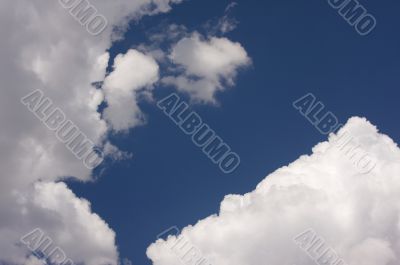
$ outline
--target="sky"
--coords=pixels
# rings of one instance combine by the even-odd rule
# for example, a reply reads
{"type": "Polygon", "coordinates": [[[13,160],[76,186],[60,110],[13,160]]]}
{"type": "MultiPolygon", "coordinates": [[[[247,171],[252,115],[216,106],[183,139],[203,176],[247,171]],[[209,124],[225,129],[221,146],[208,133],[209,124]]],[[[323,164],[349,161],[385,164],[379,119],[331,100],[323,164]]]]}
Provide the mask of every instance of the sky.
{"type": "MultiPolygon", "coordinates": [[[[196,248],[195,259],[206,265],[312,264],[333,264],[343,258],[343,264],[394,265],[400,262],[400,217],[399,190],[400,130],[397,120],[400,78],[400,38],[398,32],[400,2],[387,0],[358,2],[376,19],[376,26],[368,35],[362,36],[326,1],[184,0],[143,0],[89,1],[107,19],[108,27],[97,36],[93,36],[60,4],[42,0],[32,3],[28,0],[17,3],[2,1],[0,31],[6,36],[1,53],[2,104],[0,144],[3,175],[0,198],[0,265],[41,265],[29,246],[38,238],[19,239],[37,227],[76,264],[101,265],[157,265],[196,264],[196,260],[169,248],[179,237],[196,248]],[[237,169],[226,175],[157,104],[174,93],[241,158],[237,169]],[[19,100],[39,88],[105,155],[104,161],[94,169],[82,167],[82,162],[32,113],[37,106],[33,99],[19,100]],[[336,136],[351,134],[359,151],[371,156],[377,165],[369,173],[361,172],[340,148],[335,148],[335,135],[322,134],[292,103],[310,93],[325,106],[323,114],[330,111],[343,126],[336,136]],[[335,258],[326,258],[324,263],[304,247],[311,242],[304,230],[323,240],[335,258]],[[183,232],[178,236],[156,237],[172,226],[183,232]]],[[[51,265],[51,255],[41,254],[51,265]]]]}

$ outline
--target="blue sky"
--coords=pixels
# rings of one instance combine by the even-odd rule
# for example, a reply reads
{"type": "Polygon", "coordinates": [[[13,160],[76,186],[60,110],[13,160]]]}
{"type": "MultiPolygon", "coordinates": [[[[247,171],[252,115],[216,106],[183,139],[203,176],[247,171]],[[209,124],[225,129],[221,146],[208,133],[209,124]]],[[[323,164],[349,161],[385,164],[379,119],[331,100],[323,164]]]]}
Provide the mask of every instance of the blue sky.
{"type": "MultiPolygon", "coordinates": [[[[191,103],[190,108],[196,112],[241,156],[241,166],[232,174],[223,174],[153,102],[141,101],[140,106],[147,117],[146,125],[134,128],[127,134],[117,134],[110,136],[114,145],[133,154],[133,160],[109,163],[94,183],[67,182],[77,196],[86,198],[91,202],[93,211],[99,214],[117,234],[117,244],[122,258],[128,258],[138,265],[152,264],[145,254],[147,248],[163,230],[175,225],[181,228],[218,212],[220,203],[226,194],[242,194],[252,191],[260,181],[276,169],[289,164],[303,154],[309,154],[314,145],[326,139],[291,106],[293,101],[311,92],[344,123],[352,116],[366,117],[383,132],[399,142],[400,129],[397,121],[400,78],[400,40],[398,28],[400,3],[396,1],[361,1],[379,22],[373,32],[367,36],[361,36],[325,1],[269,1],[241,0],[231,13],[239,22],[238,28],[226,35],[230,40],[241,43],[252,60],[252,65],[239,71],[235,86],[217,95],[219,106],[191,103]]],[[[205,32],[204,23],[222,16],[225,8],[231,1],[190,0],[176,6],[168,13],[144,18],[137,23],[132,23],[123,40],[114,44],[110,50],[112,57],[142,43],[149,43],[145,33],[163,23],[183,24],[191,31],[205,32]]],[[[159,100],[176,90],[170,87],[158,86],[154,91],[155,98],[159,100]]],[[[180,94],[184,99],[189,100],[185,94],[180,94]]]]}
{"type": "Polygon", "coordinates": [[[20,0],[0,2],[0,33],[3,37],[0,52],[0,151],[0,265],[131,265],[125,259],[136,265],[310,265],[400,265],[400,200],[399,97],[400,69],[399,2],[395,0],[256,1],[192,0],[20,0]],[[179,125],[173,121],[164,100],[176,97],[182,102],[171,113],[188,106],[178,117],[189,117],[179,125]],[[209,127],[217,137],[200,147],[195,144],[195,135],[209,127]],[[220,138],[231,150],[217,161],[218,153],[214,148],[220,138]],[[327,122],[344,124],[328,136],[319,132],[327,122]],[[237,169],[226,173],[228,157],[241,159],[237,169]],[[182,233],[156,238],[159,234],[172,227],[177,227],[182,233]],[[354,5],[353,16],[363,13],[357,21],[343,15],[346,9],[354,5]],[[320,113],[315,111],[318,104],[325,106],[320,113]],[[313,113],[317,116],[315,124],[309,121],[313,113]],[[366,25],[377,22],[369,33],[366,25]],[[193,124],[198,131],[189,132],[193,124]]]}

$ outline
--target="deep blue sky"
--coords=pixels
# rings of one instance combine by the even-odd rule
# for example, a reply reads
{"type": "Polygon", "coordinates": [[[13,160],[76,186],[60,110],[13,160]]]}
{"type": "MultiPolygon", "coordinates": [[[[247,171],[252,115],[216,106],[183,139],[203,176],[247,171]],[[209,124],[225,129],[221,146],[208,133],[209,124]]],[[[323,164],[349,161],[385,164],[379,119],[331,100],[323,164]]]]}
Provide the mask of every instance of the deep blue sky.
{"type": "MultiPolygon", "coordinates": [[[[180,129],[153,104],[143,102],[141,106],[148,119],[147,125],[135,129],[126,135],[114,135],[114,143],[122,149],[134,153],[134,160],[111,164],[95,183],[83,184],[73,182],[68,183],[77,195],[89,199],[92,203],[93,210],[103,218],[117,234],[117,242],[122,258],[127,257],[136,265],[150,264],[145,255],[146,247],[156,240],[156,235],[174,225],[182,228],[218,211],[220,202],[226,194],[249,192],[271,172],[293,161],[303,154],[310,153],[312,147],[326,138],[292,107],[292,101],[311,91],[343,122],[353,115],[365,116],[383,132],[391,136],[396,142],[400,142],[400,128],[398,119],[400,92],[400,28],[399,17],[400,4],[399,0],[360,1],[378,20],[377,28],[368,36],[362,37],[329,6],[326,0],[297,1],[293,0],[239,0],[234,15],[240,23],[237,29],[225,36],[232,40],[240,42],[253,60],[253,65],[239,73],[236,86],[218,95],[220,106],[191,105],[193,109],[240,155],[242,162],[237,171],[229,175],[223,174],[191,141],[180,129]]],[[[230,1],[216,0],[189,0],[177,6],[168,14],[145,18],[138,24],[133,24],[124,41],[115,44],[111,51],[113,56],[145,41],[144,32],[162,22],[182,24],[193,30],[201,30],[202,24],[208,20],[222,15],[225,8],[230,1]]],[[[159,86],[155,91],[155,98],[160,99],[174,90],[159,86]]]]}

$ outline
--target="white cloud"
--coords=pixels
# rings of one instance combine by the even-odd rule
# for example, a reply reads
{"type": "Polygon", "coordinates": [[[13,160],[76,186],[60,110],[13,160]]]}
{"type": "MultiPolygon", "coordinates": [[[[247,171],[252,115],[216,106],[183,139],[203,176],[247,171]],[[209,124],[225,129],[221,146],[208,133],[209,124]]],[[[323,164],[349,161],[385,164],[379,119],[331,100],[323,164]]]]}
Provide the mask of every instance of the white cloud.
{"type": "Polygon", "coordinates": [[[158,81],[158,75],[159,67],[155,60],[150,56],[148,56],[136,50],[131,49],[124,55],[118,55],[114,61],[114,71],[105,79],[103,89],[104,87],[105,98],[108,106],[104,111],[104,117],[111,125],[115,131],[125,131],[144,122],[143,115],[137,104],[137,96],[138,90],[145,88],[150,88],[154,83],[158,81]]]}
{"type": "MultiPolygon", "coordinates": [[[[14,194],[18,199],[20,208],[24,209],[20,220],[14,220],[19,228],[24,228],[24,232],[20,237],[27,234],[33,230],[32,226],[42,228],[45,235],[52,239],[52,244],[49,248],[48,253],[57,246],[61,246],[67,257],[71,259],[76,264],[84,263],[88,265],[109,264],[114,264],[118,257],[117,250],[115,246],[115,234],[108,226],[98,215],[91,213],[90,204],[87,200],[78,198],[68,188],[64,183],[37,183],[27,192],[14,194]]],[[[10,259],[17,263],[24,263],[25,256],[29,253],[29,249],[25,246],[20,249],[20,254],[18,258],[10,259]]],[[[2,258],[7,257],[7,254],[2,256],[2,258]]]]}
{"type": "Polygon", "coordinates": [[[22,0],[20,1],[0,1],[0,34],[4,36],[0,53],[0,78],[2,82],[0,92],[0,121],[2,128],[0,135],[0,166],[2,170],[0,184],[0,263],[17,264],[37,264],[35,258],[25,256],[27,250],[17,244],[21,236],[39,226],[58,240],[58,245],[78,262],[95,265],[118,264],[118,254],[115,244],[114,233],[98,216],[92,213],[86,201],[78,198],[62,183],[52,183],[66,176],[72,176],[78,180],[89,181],[92,173],[46,128],[20,102],[20,98],[37,89],[44,91],[45,96],[50,98],[91,140],[100,145],[106,141],[107,124],[96,110],[104,97],[103,91],[95,89],[90,83],[97,81],[103,81],[109,56],[106,51],[110,48],[113,39],[121,36],[112,31],[114,26],[119,28],[119,33],[125,28],[129,20],[138,19],[143,15],[169,11],[171,3],[181,2],[176,0],[93,0],[89,1],[108,19],[109,27],[99,36],[91,36],[57,1],[39,0],[22,0]],[[37,184],[40,179],[46,182],[37,184]]]}
{"type": "Polygon", "coordinates": [[[132,159],[133,157],[133,155],[132,154],[128,152],[122,151],[115,146],[110,143],[111,142],[106,142],[106,143],[104,146],[103,151],[106,156],[110,157],[115,161],[119,161],[123,160],[132,159]]]}
{"type": "Polygon", "coordinates": [[[203,39],[201,35],[193,32],[192,36],[181,39],[173,48],[170,57],[173,63],[179,66],[183,69],[183,75],[177,77],[171,76],[164,78],[163,82],[167,84],[174,85],[181,91],[188,93],[194,101],[215,103],[215,92],[224,90],[226,87],[234,85],[234,80],[240,67],[248,66],[251,62],[244,48],[238,42],[233,42],[226,38],[211,37],[210,39],[203,39]]]}
{"type": "MultiPolygon", "coordinates": [[[[202,264],[235,265],[265,264],[308,265],[314,261],[293,242],[293,238],[310,228],[324,238],[327,246],[335,250],[348,265],[366,264],[371,265],[398,265],[400,260],[400,149],[388,136],[378,133],[377,129],[364,119],[352,117],[339,133],[350,132],[366,152],[377,158],[377,166],[368,174],[362,174],[335,144],[336,137],[331,134],[329,141],[320,143],[313,148],[313,154],[309,156],[305,155],[286,167],[278,169],[259,184],[255,190],[245,195],[228,195],[222,203],[219,215],[214,215],[200,221],[196,225],[187,227],[183,230],[182,235],[208,259],[202,264]]],[[[167,241],[159,240],[150,246],[147,253],[154,265],[194,264],[199,259],[189,254],[180,261],[187,249],[179,243],[171,250],[176,237],[169,237],[167,241]]]]}
{"type": "Polygon", "coordinates": [[[234,17],[232,14],[233,9],[239,4],[236,2],[230,2],[225,9],[223,16],[217,19],[214,19],[207,22],[205,27],[209,35],[215,36],[220,34],[223,35],[228,33],[236,29],[236,28],[239,23],[234,17]]]}

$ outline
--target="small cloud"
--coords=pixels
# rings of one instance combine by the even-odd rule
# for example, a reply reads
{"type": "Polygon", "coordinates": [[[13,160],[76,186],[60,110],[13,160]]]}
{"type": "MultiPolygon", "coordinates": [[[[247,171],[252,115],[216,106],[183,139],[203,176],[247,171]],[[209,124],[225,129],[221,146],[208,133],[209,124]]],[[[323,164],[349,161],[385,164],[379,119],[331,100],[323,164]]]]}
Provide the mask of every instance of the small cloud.
{"type": "Polygon", "coordinates": [[[234,8],[239,4],[236,2],[231,2],[225,9],[223,16],[215,19],[212,19],[206,22],[204,26],[207,32],[207,35],[211,36],[224,35],[236,29],[236,28],[239,23],[239,21],[232,15],[234,8]]]}
{"type": "Polygon", "coordinates": [[[131,128],[145,123],[145,118],[138,105],[138,96],[141,90],[150,89],[159,80],[159,67],[154,58],[131,48],[126,54],[121,54],[117,55],[114,61],[113,70],[106,78],[103,85],[105,99],[107,106],[103,112],[104,117],[115,132],[125,132],[131,128]]]}
{"type": "Polygon", "coordinates": [[[122,262],[122,265],[132,265],[132,261],[127,258],[124,258],[122,262]]]}
{"type": "Polygon", "coordinates": [[[207,39],[196,32],[189,37],[185,37],[173,46],[172,51],[169,56],[172,63],[178,66],[182,73],[177,76],[169,76],[162,79],[163,84],[174,85],[179,90],[189,94],[192,100],[196,102],[216,103],[215,96],[216,92],[225,90],[226,88],[235,85],[234,81],[239,69],[249,65],[251,61],[247,54],[246,50],[238,43],[225,38],[212,37],[207,39]]]}

